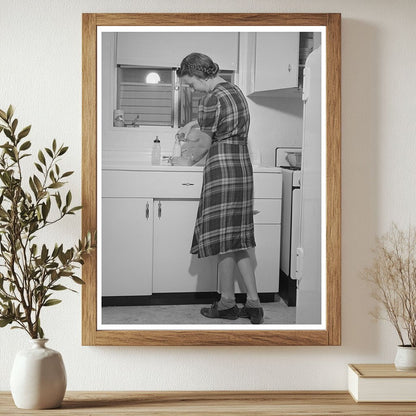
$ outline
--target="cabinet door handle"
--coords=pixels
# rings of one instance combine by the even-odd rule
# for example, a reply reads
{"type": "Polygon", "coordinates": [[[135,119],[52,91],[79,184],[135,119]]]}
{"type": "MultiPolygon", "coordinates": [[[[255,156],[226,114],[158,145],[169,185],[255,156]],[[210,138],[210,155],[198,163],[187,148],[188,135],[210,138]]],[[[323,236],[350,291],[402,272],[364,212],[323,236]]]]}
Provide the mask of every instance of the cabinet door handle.
{"type": "Polygon", "coordinates": [[[193,186],[194,184],[195,183],[191,183],[187,182],[188,183],[182,183],[183,186],[193,186]]]}
{"type": "Polygon", "coordinates": [[[161,201],[159,201],[158,206],[158,218],[161,218],[162,210],[161,201]]]}
{"type": "Polygon", "coordinates": [[[256,215],[260,213],[262,211],[258,210],[253,210],[253,215],[256,215]]]}
{"type": "Polygon", "coordinates": [[[292,68],[291,64],[289,64],[288,67],[288,72],[291,72],[292,68]]]}
{"type": "Polygon", "coordinates": [[[145,213],[146,219],[149,219],[149,202],[146,203],[146,208],[145,213]]]}

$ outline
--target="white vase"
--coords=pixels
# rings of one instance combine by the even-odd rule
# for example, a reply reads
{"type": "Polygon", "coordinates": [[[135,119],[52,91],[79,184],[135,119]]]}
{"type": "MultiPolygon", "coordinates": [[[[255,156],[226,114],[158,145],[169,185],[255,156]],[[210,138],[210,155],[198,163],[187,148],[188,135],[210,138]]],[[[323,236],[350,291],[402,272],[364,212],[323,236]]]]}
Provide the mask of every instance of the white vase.
{"type": "Polygon", "coordinates": [[[23,409],[47,409],[59,407],[61,405],[66,389],[66,373],[63,361],[60,353],[46,347],[47,339],[31,339],[31,348],[17,353],[15,359],[12,369],[10,381],[11,392],[16,406],[23,409]]]}
{"type": "Polygon", "coordinates": [[[398,346],[396,356],[394,362],[396,369],[400,371],[412,371],[416,370],[416,347],[406,346],[398,346]]]}

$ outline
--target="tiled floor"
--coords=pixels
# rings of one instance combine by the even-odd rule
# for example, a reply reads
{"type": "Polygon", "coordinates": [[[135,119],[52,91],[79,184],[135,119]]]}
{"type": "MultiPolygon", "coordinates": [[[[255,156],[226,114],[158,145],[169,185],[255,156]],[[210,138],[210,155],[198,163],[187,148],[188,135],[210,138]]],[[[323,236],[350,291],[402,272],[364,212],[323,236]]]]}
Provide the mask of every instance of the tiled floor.
{"type": "MultiPolygon", "coordinates": [[[[241,318],[234,320],[210,319],[205,317],[200,314],[200,308],[208,305],[200,305],[194,304],[192,305],[173,305],[151,306],[128,306],[106,307],[102,308],[102,324],[113,325],[124,325],[163,324],[180,324],[184,325],[189,324],[234,324],[239,325],[250,324],[249,319],[241,318]]],[[[281,299],[280,301],[263,303],[263,307],[265,315],[264,320],[264,324],[295,324],[296,318],[296,308],[287,306],[281,299]]]]}

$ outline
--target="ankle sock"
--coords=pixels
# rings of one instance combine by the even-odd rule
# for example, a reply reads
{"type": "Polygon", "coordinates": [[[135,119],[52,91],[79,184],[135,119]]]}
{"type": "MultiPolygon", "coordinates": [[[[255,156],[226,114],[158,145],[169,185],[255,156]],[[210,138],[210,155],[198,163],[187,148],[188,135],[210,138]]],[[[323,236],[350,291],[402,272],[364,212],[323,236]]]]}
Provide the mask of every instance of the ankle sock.
{"type": "Polygon", "coordinates": [[[245,305],[248,308],[261,308],[261,304],[259,300],[260,299],[249,299],[247,298],[245,305]]]}
{"type": "Polygon", "coordinates": [[[220,310],[224,310],[229,309],[234,307],[236,303],[235,300],[235,298],[228,298],[221,296],[221,298],[217,305],[219,311],[220,310]]]}

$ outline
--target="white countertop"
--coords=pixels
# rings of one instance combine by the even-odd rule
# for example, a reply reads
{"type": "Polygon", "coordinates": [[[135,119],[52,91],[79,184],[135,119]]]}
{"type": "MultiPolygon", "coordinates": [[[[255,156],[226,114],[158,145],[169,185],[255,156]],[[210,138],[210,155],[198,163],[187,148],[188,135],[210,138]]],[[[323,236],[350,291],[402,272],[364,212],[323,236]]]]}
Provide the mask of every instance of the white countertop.
{"type": "MultiPolygon", "coordinates": [[[[164,154],[160,165],[150,165],[151,155],[149,152],[129,151],[123,149],[121,150],[103,150],[99,168],[103,170],[128,171],[141,171],[174,172],[202,172],[204,167],[203,165],[204,161],[201,165],[188,166],[170,165],[164,154]]],[[[281,168],[273,166],[261,166],[253,165],[253,172],[274,173],[281,173],[281,168]]]]}
{"type": "MultiPolygon", "coordinates": [[[[166,164],[157,165],[143,164],[131,162],[108,162],[103,163],[102,170],[112,170],[135,171],[152,171],[175,172],[203,172],[203,166],[173,166],[166,164]]],[[[253,172],[258,173],[281,173],[281,168],[277,167],[269,166],[253,166],[253,172]]]]}

